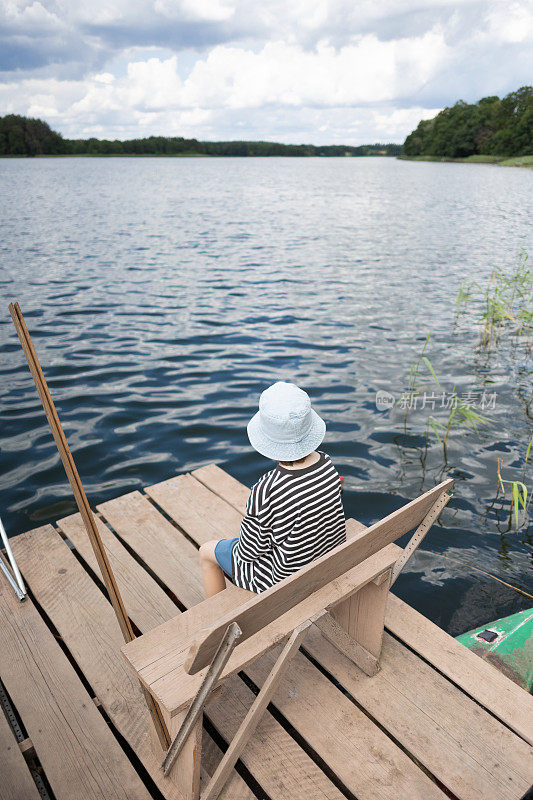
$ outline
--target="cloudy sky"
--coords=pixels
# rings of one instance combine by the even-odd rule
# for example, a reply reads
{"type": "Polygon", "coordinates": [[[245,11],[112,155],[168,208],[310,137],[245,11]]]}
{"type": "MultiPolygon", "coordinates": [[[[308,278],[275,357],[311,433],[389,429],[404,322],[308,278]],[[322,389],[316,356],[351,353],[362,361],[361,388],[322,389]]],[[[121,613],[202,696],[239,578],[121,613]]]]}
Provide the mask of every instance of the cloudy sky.
{"type": "Polygon", "coordinates": [[[428,118],[460,97],[469,102],[494,93],[501,96],[533,80],[533,0],[485,2],[478,0],[323,0],[89,0],[0,0],[0,114],[15,113],[43,118],[67,137],[129,138],[154,134],[194,136],[203,139],[263,139],[290,142],[358,144],[379,141],[401,142],[421,118],[428,118]]]}

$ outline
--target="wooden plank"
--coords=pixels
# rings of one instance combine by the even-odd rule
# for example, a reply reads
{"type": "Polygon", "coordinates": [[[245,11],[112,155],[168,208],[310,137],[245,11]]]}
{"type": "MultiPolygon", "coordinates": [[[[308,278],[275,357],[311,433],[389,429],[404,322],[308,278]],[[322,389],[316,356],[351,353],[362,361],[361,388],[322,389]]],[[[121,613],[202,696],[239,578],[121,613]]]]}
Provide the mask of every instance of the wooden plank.
{"type": "Polygon", "coordinates": [[[391,593],[388,605],[386,620],[386,628],[429,662],[530,744],[533,744],[533,696],[511,681],[490,664],[481,659],[417,611],[391,593]]]}
{"type": "MultiPolygon", "coordinates": [[[[155,627],[177,613],[176,606],[156,582],[145,580],[146,571],[130,556],[117,538],[102,521],[96,518],[97,527],[110,564],[115,576],[130,618],[135,619],[138,627],[142,630],[147,630],[155,627]],[[151,602],[147,602],[147,591],[151,602]]],[[[74,514],[58,521],[57,525],[73,544],[83,559],[100,578],[100,573],[80,514],[74,514]]]]}
{"type": "MultiPolygon", "coordinates": [[[[205,670],[190,675],[184,671],[183,665],[199,628],[209,623],[225,612],[226,607],[233,605],[232,615],[238,616],[240,593],[227,590],[207,600],[123,647],[122,651],[140,679],[146,687],[171,714],[175,714],[188,704],[197,690],[205,670]]],[[[261,654],[285,638],[295,627],[311,617],[317,612],[329,607],[366,584],[394,563],[401,549],[391,544],[352,569],[336,580],[320,589],[270,623],[256,634],[237,646],[222,674],[222,679],[242,669],[261,654]]]]}
{"type": "MultiPolygon", "coordinates": [[[[195,658],[189,666],[189,671],[194,672],[204,668],[211,660],[225,628],[234,619],[242,630],[242,642],[308,596],[380,550],[419,524],[440,494],[453,486],[453,480],[447,480],[427,492],[363,531],[357,536],[349,537],[347,541],[250,600],[243,607],[235,618],[227,616],[221,619],[206,636],[199,637],[195,658]]],[[[172,497],[173,489],[167,487],[166,495],[172,497]]],[[[159,491],[159,503],[164,493],[159,491]]]]}
{"type": "MultiPolygon", "coordinates": [[[[279,724],[268,711],[263,717],[254,734],[241,756],[241,761],[267,793],[271,800],[345,800],[345,796],[341,793],[297,743],[279,724]]],[[[209,706],[209,718],[226,741],[231,741],[237,732],[240,720],[244,718],[254,699],[254,695],[238,676],[233,676],[221,687],[220,694],[209,706]]],[[[223,791],[227,792],[227,785],[223,791]]]]}
{"type": "MultiPolygon", "coordinates": [[[[200,785],[201,789],[208,784],[210,777],[214,772],[222,756],[222,752],[212,739],[204,732],[202,746],[202,764],[205,769],[202,769],[200,785]]],[[[233,771],[228,782],[224,788],[220,796],[221,800],[257,800],[256,796],[235,771],[233,771]]]]}
{"type": "Polygon", "coordinates": [[[178,723],[175,727],[176,732],[162,762],[163,774],[168,775],[175,761],[179,756],[191,734],[203,718],[203,712],[209,697],[240,637],[240,630],[234,622],[227,629],[216,653],[212,663],[206,673],[196,695],[178,723]]]}
{"type": "MultiPolygon", "coordinates": [[[[167,800],[182,800],[181,794],[171,782],[164,778],[160,769],[161,758],[155,757],[152,745],[150,719],[138,680],[131,673],[120,654],[122,638],[110,604],[76,559],[66,544],[50,525],[16,537],[11,541],[19,565],[37,599],[63,638],[71,653],[99,698],[110,719],[138,756],[167,800]]],[[[144,571],[143,584],[138,586],[147,606],[142,615],[163,613],[150,586],[155,581],[144,571]]],[[[120,584],[124,579],[122,568],[130,576],[133,567],[126,564],[128,558],[134,561],[125,550],[117,559],[116,577],[120,584]]],[[[235,773],[234,786],[243,780],[235,773]]]]}
{"type": "Polygon", "coordinates": [[[18,743],[2,710],[0,708],[0,800],[39,800],[40,796],[35,783],[32,777],[18,743]]]}
{"type": "Polygon", "coordinates": [[[197,570],[198,552],[195,546],[182,535],[153,505],[145,496],[138,492],[132,492],[123,496],[99,505],[98,509],[116,532],[165,584],[186,607],[194,605],[205,598],[200,572],[197,570]],[[187,580],[182,579],[186,574],[187,580]]]}
{"type": "Polygon", "coordinates": [[[219,796],[230,775],[232,770],[258,725],[289,664],[292,657],[299,647],[312,622],[308,620],[293,631],[257,696],[248,711],[202,796],[202,800],[216,800],[219,796]]]}
{"type": "Polygon", "coordinates": [[[199,545],[211,539],[228,538],[239,535],[241,516],[237,510],[217,496],[189,474],[184,474],[146,488],[146,492],[180,527],[189,536],[199,545]]]}
{"type": "Polygon", "coordinates": [[[244,515],[250,490],[228,473],[215,464],[210,464],[191,471],[193,477],[223,499],[244,515]]]}
{"type": "Polygon", "coordinates": [[[457,797],[463,800],[518,800],[533,780],[533,749],[420,658],[387,633],[384,638],[380,673],[369,679],[324,638],[315,626],[306,637],[305,648],[355,699],[359,704],[457,797]]]}
{"type": "MultiPolygon", "coordinates": [[[[396,800],[400,799],[444,800],[444,794],[413,761],[348,698],[301,653],[296,653],[283,679],[274,700],[276,707],[333,771],[347,788],[360,800],[396,800]]],[[[277,654],[274,650],[247,668],[247,674],[260,688],[266,680],[277,654]]],[[[307,638],[304,646],[307,651],[307,638]]]]}
{"type": "MultiPolygon", "coordinates": [[[[149,794],[57,643],[29,598],[22,605],[3,582],[0,586],[0,675],[20,715],[57,800],[150,800],[149,794]]],[[[111,611],[120,641],[122,640],[116,619],[111,611]]],[[[12,542],[14,552],[17,537],[12,542]]]]}

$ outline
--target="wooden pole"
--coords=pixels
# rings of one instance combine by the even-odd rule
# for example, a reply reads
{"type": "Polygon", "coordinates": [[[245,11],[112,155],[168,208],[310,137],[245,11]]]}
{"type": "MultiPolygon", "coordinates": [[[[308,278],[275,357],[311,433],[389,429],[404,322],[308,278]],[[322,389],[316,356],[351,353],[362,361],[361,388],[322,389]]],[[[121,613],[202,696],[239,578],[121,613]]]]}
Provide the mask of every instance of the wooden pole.
{"type": "MultiPolygon", "coordinates": [[[[132,641],[135,637],[104,547],[69,447],[31,339],[18,303],[10,303],[9,309],[40,398],[79,510],[86,528],[105,585],[123,635],[126,642],[132,641]]],[[[170,742],[170,737],[159,707],[151,695],[143,688],[149,710],[162,746],[166,751],[170,742]]]]}

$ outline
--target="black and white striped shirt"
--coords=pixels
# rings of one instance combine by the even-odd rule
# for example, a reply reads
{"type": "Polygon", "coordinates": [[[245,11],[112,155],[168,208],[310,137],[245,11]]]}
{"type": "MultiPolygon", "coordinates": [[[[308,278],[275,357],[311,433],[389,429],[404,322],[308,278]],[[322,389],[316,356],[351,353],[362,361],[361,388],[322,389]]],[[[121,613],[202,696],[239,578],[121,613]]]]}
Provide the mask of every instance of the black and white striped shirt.
{"type": "Polygon", "coordinates": [[[259,593],[346,541],[345,517],[342,503],[340,478],[328,455],[318,450],[320,458],[316,463],[298,470],[291,470],[278,465],[261,477],[251,490],[245,516],[241,521],[240,537],[232,551],[233,580],[236,585],[259,593]]]}

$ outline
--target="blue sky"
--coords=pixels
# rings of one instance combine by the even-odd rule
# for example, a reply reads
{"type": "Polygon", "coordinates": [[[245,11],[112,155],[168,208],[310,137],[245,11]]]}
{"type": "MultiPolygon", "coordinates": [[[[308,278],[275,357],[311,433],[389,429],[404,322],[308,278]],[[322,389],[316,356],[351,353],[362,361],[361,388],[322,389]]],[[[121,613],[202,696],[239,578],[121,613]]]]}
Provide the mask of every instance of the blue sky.
{"type": "Polygon", "coordinates": [[[111,0],[41,0],[0,0],[0,114],[15,113],[41,117],[67,137],[126,138],[153,135],[181,135],[207,139],[261,139],[291,142],[358,144],[377,141],[402,141],[421,118],[427,118],[460,98],[470,102],[491,94],[503,95],[533,81],[533,2],[419,0],[347,0],[111,0]]]}

